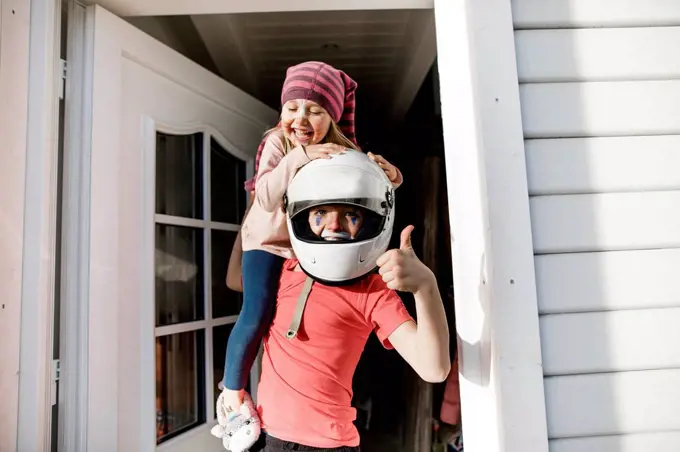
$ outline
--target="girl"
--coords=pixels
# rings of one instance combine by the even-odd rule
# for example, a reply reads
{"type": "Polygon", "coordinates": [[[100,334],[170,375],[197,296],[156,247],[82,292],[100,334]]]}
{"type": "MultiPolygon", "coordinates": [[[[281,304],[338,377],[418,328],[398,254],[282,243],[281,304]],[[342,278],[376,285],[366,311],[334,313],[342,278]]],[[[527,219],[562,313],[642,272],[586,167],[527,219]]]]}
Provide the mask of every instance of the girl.
{"type": "MultiPolygon", "coordinates": [[[[305,62],[288,69],[281,93],[282,110],[279,124],[265,134],[256,158],[256,173],[252,203],[241,228],[243,307],[229,339],[226,354],[223,397],[228,410],[237,411],[242,403],[248,375],[270,321],[277,294],[279,278],[284,260],[293,257],[282,202],[288,185],[298,170],[312,160],[328,158],[349,148],[358,151],[354,130],[355,92],[357,85],[346,73],[321,62],[305,62]]],[[[367,154],[381,166],[396,189],[402,182],[402,176],[399,170],[379,155],[367,154]]],[[[233,288],[238,285],[228,277],[228,285],[233,288]]],[[[246,184],[246,189],[253,189],[252,184],[246,184]]],[[[234,246],[234,252],[238,253],[238,247],[234,246]]],[[[230,273],[234,266],[230,261],[230,273]]]]}

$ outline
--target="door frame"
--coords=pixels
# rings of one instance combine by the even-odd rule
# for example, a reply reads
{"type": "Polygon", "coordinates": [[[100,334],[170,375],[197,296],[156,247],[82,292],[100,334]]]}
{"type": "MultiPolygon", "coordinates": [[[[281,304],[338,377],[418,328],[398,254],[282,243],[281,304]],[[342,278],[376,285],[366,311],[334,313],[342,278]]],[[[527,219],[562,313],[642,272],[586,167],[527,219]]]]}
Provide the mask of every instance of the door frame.
{"type": "MultiPolygon", "coordinates": [[[[61,16],[61,0],[33,0],[29,2],[19,2],[15,5],[5,0],[2,7],[11,6],[13,15],[15,7],[22,15],[28,8],[28,90],[26,128],[25,179],[21,281],[21,313],[19,324],[18,410],[16,416],[16,450],[49,450],[51,442],[52,381],[56,376],[52,368],[56,262],[57,258],[58,154],[60,68],[61,16]]],[[[2,394],[3,399],[13,400],[13,396],[2,394]]]]}
{"type": "Polygon", "coordinates": [[[91,64],[92,52],[86,45],[93,30],[86,28],[85,20],[86,8],[76,0],[68,0],[68,15],[67,60],[69,68],[65,89],[64,173],[63,183],[62,268],[62,282],[60,353],[62,376],[60,383],[59,412],[59,450],[87,450],[87,421],[90,410],[88,395],[88,307],[86,302],[89,289],[89,193],[91,184],[90,177],[90,141],[86,138],[91,132],[90,123],[85,120],[91,113],[91,81],[86,78],[85,68],[91,64]]]}
{"type": "Polygon", "coordinates": [[[463,428],[466,451],[548,452],[548,442],[530,211],[511,2],[506,0],[435,0],[439,74],[452,242],[460,382],[463,428]]]}
{"type": "MultiPolygon", "coordinates": [[[[434,0],[438,56],[452,241],[461,384],[465,442],[471,451],[544,452],[548,450],[533,252],[511,6],[507,0],[434,0]]],[[[90,125],[81,118],[91,105],[91,81],[84,70],[91,64],[91,49],[84,48],[94,30],[87,28],[84,7],[72,0],[73,13],[69,18],[69,54],[70,74],[67,90],[67,151],[64,222],[65,239],[64,266],[73,275],[63,290],[80,300],[88,299],[87,265],[69,266],[69,263],[87,263],[89,230],[89,198],[81,193],[89,193],[89,142],[80,139],[91,135],[90,125]]],[[[84,388],[88,387],[87,306],[72,304],[63,317],[63,341],[73,368],[64,377],[64,437],[71,450],[85,450],[89,414],[97,409],[84,388]]],[[[223,11],[225,1],[201,2],[202,14],[211,2],[223,11]]],[[[391,0],[373,0],[369,5],[390,8],[391,0]]]]}

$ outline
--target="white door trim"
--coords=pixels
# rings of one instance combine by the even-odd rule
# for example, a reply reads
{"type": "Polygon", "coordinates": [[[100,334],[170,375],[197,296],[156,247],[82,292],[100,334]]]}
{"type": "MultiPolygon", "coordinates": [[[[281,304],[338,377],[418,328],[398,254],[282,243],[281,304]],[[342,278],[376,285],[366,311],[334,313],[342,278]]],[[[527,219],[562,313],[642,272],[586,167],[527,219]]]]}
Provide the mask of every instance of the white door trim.
{"type": "Polygon", "coordinates": [[[311,0],[231,0],[227,1],[221,0],[86,0],[86,3],[100,5],[120,17],[135,16],[220,14],[301,11],[364,10],[401,9],[432,9],[434,4],[434,0],[346,0],[342,2],[338,2],[311,0]]]}
{"type": "Polygon", "coordinates": [[[30,6],[28,105],[24,207],[20,341],[19,394],[17,450],[43,451],[49,448],[51,437],[51,373],[57,226],[58,112],[59,103],[58,88],[61,6],[59,0],[32,0],[30,6]]]}
{"type": "Polygon", "coordinates": [[[511,7],[508,0],[435,0],[439,69],[450,216],[451,220],[457,326],[459,341],[463,425],[466,450],[477,452],[548,452],[548,447],[532,239],[511,7]]]}
{"type": "Polygon", "coordinates": [[[87,37],[95,31],[85,27],[86,8],[75,0],[69,0],[68,11],[68,27],[67,58],[69,69],[65,90],[64,171],[64,179],[62,206],[62,280],[60,352],[61,372],[59,402],[59,450],[87,450],[88,391],[89,387],[88,375],[89,357],[88,339],[89,335],[89,246],[90,224],[90,175],[89,171],[91,155],[90,139],[91,135],[92,81],[83,68],[91,66],[92,52],[87,46],[93,40],[87,37]]]}

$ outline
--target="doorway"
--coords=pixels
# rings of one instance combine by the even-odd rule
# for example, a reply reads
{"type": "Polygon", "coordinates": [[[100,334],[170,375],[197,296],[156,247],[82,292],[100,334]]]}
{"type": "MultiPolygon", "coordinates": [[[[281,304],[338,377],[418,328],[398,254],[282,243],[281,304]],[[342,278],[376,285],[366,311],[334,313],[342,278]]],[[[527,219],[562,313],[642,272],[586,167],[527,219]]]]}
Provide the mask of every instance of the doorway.
{"type": "MultiPolygon", "coordinates": [[[[358,81],[357,102],[357,136],[362,149],[383,155],[402,170],[406,182],[400,189],[395,232],[409,224],[415,224],[414,245],[419,255],[437,274],[449,321],[452,357],[456,351],[448,212],[444,164],[444,151],[437,79],[433,10],[383,10],[379,11],[357,11],[262,13],[200,16],[126,17],[126,21],[276,110],[280,107],[278,97],[287,66],[307,60],[321,60],[344,70],[358,81]]],[[[433,422],[438,420],[446,384],[434,385],[420,384],[419,379],[395,352],[386,352],[373,336],[369,341],[354,379],[354,403],[358,410],[357,424],[362,434],[362,450],[406,452],[427,449],[434,439],[433,422]]],[[[227,257],[232,247],[225,242],[220,251],[227,257]]],[[[404,295],[406,305],[413,309],[413,300],[404,295]]],[[[398,234],[394,234],[392,246],[398,246],[398,234]]]]}
{"type": "MultiPolygon", "coordinates": [[[[402,168],[406,181],[401,189],[397,228],[413,222],[418,229],[414,241],[422,258],[441,275],[444,292],[450,287],[450,261],[446,247],[436,246],[448,228],[447,215],[433,216],[446,211],[442,139],[434,63],[435,53],[432,11],[421,10],[337,12],[312,13],[306,18],[314,46],[297,21],[308,13],[229,16],[218,31],[251,21],[253,27],[299,39],[273,52],[281,61],[271,56],[259,60],[258,66],[233,59],[227,69],[220,69],[204,36],[192,17],[172,16],[122,19],[98,7],[77,13],[87,34],[83,41],[94,46],[94,60],[89,60],[88,47],[83,45],[84,80],[71,79],[72,86],[86,88],[73,117],[84,117],[67,146],[70,157],[91,171],[82,179],[73,179],[83,211],[77,222],[89,235],[84,240],[89,256],[76,264],[90,285],[77,295],[87,310],[84,316],[70,316],[87,339],[87,355],[81,356],[84,382],[113,389],[109,391],[88,391],[87,386],[71,387],[69,391],[94,406],[112,406],[112,410],[88,412],[82,421],[71,413],[64,418],[83,423],[68,429],[88,428],[89,436],[71,435],[74,450],[107,447],[140,450],[218,450],[221,446],[210,434],[216,385],[222,367],[223,349],[239,308],[238,296],[224,287],[224,268],[245,202],[242,181],[252,173],[252,158],[263,131],[276,122],[279,88],[287,66],[301,60],[322,59],[348,71],[360,83],[357,125],[361,147],[383,155],[402,168]],[[229,212],[215,211],[218,206],[230,206],[229,212]],[[214,175],[231,175],[215,183],[214,175]]],[[[427,450],[431,446],[433,417],[437,417],[439,391],[423,384],[395,354],[380,349],[371,343],[355,380],[356,405],[372,419],[361,427],[369,450],[427,450]],[[380,362],[393,369],[392,388],[377,384],[384,372],[375,365],[380,362]],[[401,397],[400,409],[395,409],[395,397],[401,397]]],[[[237,56],[252,55],[248,41],[234,39],[234,32],[226,43],[239,49],[237,56]]],[[[196,22],[212,18],[225,16],[200,16],[196,22]]]]}

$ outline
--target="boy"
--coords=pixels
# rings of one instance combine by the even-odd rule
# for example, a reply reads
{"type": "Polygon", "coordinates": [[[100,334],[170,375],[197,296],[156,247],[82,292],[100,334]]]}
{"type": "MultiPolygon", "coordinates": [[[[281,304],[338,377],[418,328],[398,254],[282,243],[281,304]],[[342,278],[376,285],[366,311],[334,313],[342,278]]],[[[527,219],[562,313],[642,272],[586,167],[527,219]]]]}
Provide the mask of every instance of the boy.
{"type": "Polygon", "coordinates": [[[384,252],[392,232],[393,202],[391,187],[374,163],[364,163],[362,154],[349,151],[346,155],[301,169],[289,187],[286,201],[291,241],[298,260],[286,260],[281,274],[274,317],[265,339],[261,378],[258,388],[258,409],[265,433],[251,451],[277,452],[290,450],[347,452],[359,450],[359,434],[353,423],[357,412],[351,405],[353,375],[369,335],[373,330],[386,348],[394,348],[425,381],[444,382],[450,370],[448,328],[445,313],[434,275],[417,257],[412,249],[410,237],[413,227],[409,226],[402,231],[400,248],[384,252]],[[408,313],[395,290],[414,293],[418,325],[408,313]],[[331,174],[334,184],[325,183],[331,174]],[[379,273],[370,272],[378,264],[379,273]],[[337,278],[344,274],[349,282],[337,278]]]}

